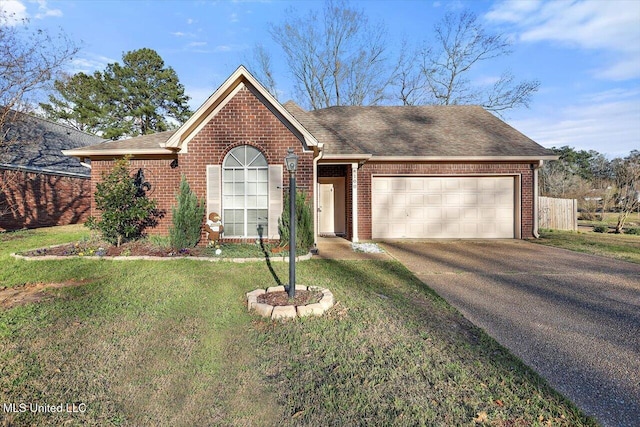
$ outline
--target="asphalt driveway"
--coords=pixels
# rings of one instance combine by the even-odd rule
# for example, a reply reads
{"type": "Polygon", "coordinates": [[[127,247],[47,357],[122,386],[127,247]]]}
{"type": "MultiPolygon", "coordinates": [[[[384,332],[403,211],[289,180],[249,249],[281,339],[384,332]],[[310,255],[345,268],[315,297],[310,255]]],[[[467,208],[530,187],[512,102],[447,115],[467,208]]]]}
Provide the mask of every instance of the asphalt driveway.
{"type": "Polygon", "coordinates": [[[482,328],[545,378],[555,388],[606,426],[640,426],[640,265],[514,240],[486,241],[386,242],[382,246],[390,253],[476,325],[482,328]]]}

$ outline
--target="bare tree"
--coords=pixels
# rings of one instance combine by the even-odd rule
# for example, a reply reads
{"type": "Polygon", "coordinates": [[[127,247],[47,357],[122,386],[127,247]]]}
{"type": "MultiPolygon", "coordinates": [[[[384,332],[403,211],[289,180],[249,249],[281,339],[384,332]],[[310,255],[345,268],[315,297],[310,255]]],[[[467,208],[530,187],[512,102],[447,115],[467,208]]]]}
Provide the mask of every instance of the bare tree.
{"type": "Polygon", "coordinates": [[[629,155],[623,159],[614,159],[612,163],[615,176],[615,180],[618,191],[618,205],[620,209],[615,230],[616,233],[622,233],[624,225],[627,219],[632,212],[639,207],[640,201],[640,151],[634,149],[629,155]]]}
{"type": "Polygon", "coordinates": [[[366,15],[361,11],[352,8],[343,0],[327,0],[321,14],[313,10],[307,16],[299,16],[294,9],[289,9],[287,19],[280,25],[273,25],[270,30],[273,39],[284,51],[288,66],[295,80],[294,89],[299,100],[308,107],[315,109],[339,105],[375,105],[384,98],[385,90],[390,83],[392,73],[388,70],[386,58],[386,30],[382,24],[370,24],[366,15]]]}
{"type": "Polygon", "coordinates": [[[424,87],[427,103],[442,105],[465,104],[480,104],[485,108],[500,115],[502,111],[519,106],[528,106],[532,95],[538,90],[540,83],[536,80],[516,82],[510,71],[505,71],[491,87],[474,87],[468,77],[471,69],[479,63],[511,54],[510,43],[505,35],[499,34],[491,34],[486,31],[475,14],[469,11],[464,11],[459,14],[448,13],[435,27],[435,39],[433,45],[425,48],[419,54],[422,60],[421,71],[426,83],[424,87]]]}
{"type": "MultiPolygon", "coordinates": [[[[52,35],[43,30],[30,29],[26,20],[17,21],[0,9],[0,163],[9,154],[8,150],[16,142],[10,131],[13,125],[24,116],[19,113],[29,112],[34,99],[39,96],[41,91],[47,89],[57,74],[63,67],[78,51],[78,47],[63,34],[52,35]]],[[[13,206],[9,195],[14,185],[23,178],[22,173],[2,169],[0,181],[0,216],[7,214],[13,206]]]]}
{"type": "Polygon", "coordinates": [[[30,29],[27,21],[16,22],[0,9],[0,127],[3,131],[0,140],[0,146],[5,144],[7,122],[16,119],[16,112],[24,112],[28,110],[30,105],[43,89],[47,89],[56,76],[67,62],[78,52],[79,48],[62,33],[54,35],[40,29],[30,29]]]}
{"type": "Polygon", "coordinates": [[[264,46],[261,44],[256,44],[252,50],[252,55],[249,57],[244,57],[249,69],[266,88],[273,96],[277,98],[277,89],[272,64],[271,56],[264,46]]]}

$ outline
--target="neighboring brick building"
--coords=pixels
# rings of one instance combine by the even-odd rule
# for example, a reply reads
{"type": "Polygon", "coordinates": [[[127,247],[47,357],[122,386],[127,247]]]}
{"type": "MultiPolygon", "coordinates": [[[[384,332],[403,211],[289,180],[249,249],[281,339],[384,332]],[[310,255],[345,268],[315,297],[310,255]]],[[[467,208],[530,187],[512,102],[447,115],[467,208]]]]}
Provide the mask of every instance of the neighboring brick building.
{"type": "Polygon", "coordinates": [[[372,107],[335,107],[308,112],[291,102],[282,105],[244,68],[240,66],[179,130],[64,151],[66,155],[92,159],[92,189],[103,172],[110,169],[116,157],[132,155],[132,172],[142,169],[152,188],[149,194],[167,214],[153,232],[167,234],[181,174],[185,176],[198,197],[207,200],[207,213],[217,212],[222,215],[227,240],[252,240],[257,237],[257,225],[262,225],[270,239],[278,239],[277,222],[283,207],[283,192],[287,189],[288,175],[283,163],[289,147],[299,156],[297,183],[314,203],[315,234],[342,235],[352,240],[407,238],[531,238],[537,235],[536,193],[538,169],[544,160],[557,158],[552,153],[478,106],[372,107]]]}
{"type": "Polygon", "coordinates": [[[40,118],[16,112],[12,112],[2,131],[3,142],[0,146],[0,231],[77,223],[86,220],[90,210],[90,170],[77,159],[64,156],[61,150],[77,148],[98,143],[103,139],[40,118]]]}

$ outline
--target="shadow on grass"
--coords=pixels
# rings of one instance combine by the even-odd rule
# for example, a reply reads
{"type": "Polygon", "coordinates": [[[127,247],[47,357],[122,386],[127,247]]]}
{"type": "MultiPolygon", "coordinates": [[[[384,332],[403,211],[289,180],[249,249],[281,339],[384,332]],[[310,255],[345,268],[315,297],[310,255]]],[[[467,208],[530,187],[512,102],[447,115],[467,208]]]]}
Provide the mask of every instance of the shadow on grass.
{"type": "Polygon", "coordinates": [[[266,248],[264,243],[263,232],[263,227],[259,225],[258,229],[259,239],[261,251],[263,252],[265,258],[266,264],[277,286],[284,286],[281,280],[280,280],[271,263],[269,252],[266,248]]]}

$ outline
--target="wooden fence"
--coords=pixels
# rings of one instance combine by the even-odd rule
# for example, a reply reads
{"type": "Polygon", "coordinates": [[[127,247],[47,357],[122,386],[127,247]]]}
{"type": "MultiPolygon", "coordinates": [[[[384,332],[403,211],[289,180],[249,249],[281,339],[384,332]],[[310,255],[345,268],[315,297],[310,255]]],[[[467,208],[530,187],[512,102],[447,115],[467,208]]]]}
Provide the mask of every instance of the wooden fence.
{"type": "Polygon", "coordinates": [[[564,199],[544,197],[539,197],[538,202],[539,228],[545,229],[568,230],[577,231],[578,227],[577,203],[577,199],[564,199]]]}

